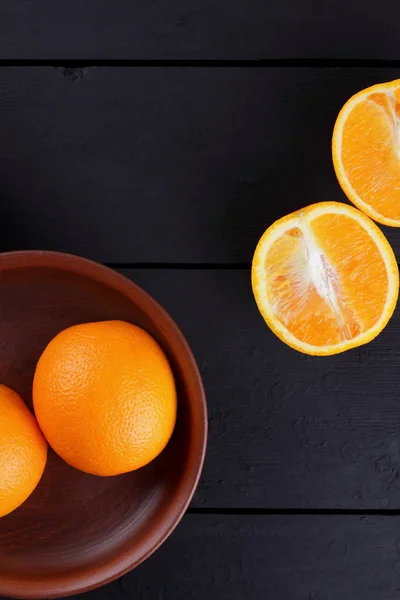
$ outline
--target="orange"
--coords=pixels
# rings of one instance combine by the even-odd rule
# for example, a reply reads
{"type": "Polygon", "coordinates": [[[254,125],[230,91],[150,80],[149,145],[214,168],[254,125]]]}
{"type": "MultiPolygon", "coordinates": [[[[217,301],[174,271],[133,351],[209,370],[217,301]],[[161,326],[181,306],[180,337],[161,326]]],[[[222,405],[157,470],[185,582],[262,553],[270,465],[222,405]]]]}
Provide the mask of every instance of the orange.
{"type": "Polygon", "coordinates": [[[40,425],[51,447],[71,466],[94,475],[111,476],[138,469],[153,460],[166,447],[175,426],[177,407],[177,397],[173,374],[166,356],[155,340],[140,327],[121,321],[106,321],[76,325],[61,332],[49,343],[39,360],[34,377],[33,394],[35,411],[40,425]]]}
{"type": "Polygon", "coordinates": [[[44,471],[47,459],[47,444],[34,417],[30,412],[19,395],[8,387],[0,384],[0,518],[15,510],[28,498],[38,485],[44,471]]]}
{"type": "Polygon", "coordinates": [[[383,224],[400,227],[400,79],[389,83],[379,84],[368,88],[356,94],[345,104],[338,117],[334,128],[332,146],[334,167],[341,186],[350,201],[372,218],[383,224]]]}
{"type": "Polygon", "coordinates": [[[252,268],[252,287],[259,310],[267,323],[277,336],[290,346],[304,353],[315,355],[332,355],[369,342],[385,327],[394,310],[398,296],[399,276],[397,263],[390,245],[378,227],[363,213],[348,205],[332,202],[321,202],[291,214],[277,221],[264,233],[255,251],[252,268]]]}

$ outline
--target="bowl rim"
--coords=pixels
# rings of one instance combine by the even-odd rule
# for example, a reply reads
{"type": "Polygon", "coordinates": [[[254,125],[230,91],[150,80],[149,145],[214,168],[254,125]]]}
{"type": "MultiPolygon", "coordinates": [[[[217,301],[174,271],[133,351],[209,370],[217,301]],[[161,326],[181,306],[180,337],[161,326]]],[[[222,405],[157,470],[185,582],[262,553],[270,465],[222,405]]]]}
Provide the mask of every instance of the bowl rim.
{"type": "Polygon", "coordinates": [[[0,253],[0,272],[22,268],[57,268],[94,279],[130,297],[129,291],[135,295],[135,303],[151,318],[156,316],[164,322],[168,333],[173,335],[176,348],[180,347],[191,371],[195,394],[198,401],[197,409],[200,417],[196,433],[195,447],[191,446],[191,450],[185,469],[186,476],[180,480],[179,490],[174,497],[174,501],[166,510],[162,524],[157,527],[139,544],[139,548],[130,546],[127,550],[98,565],[89,567],[78,574],[56,574],[49,577],[35,578],[22,582],[17,579],[3,578],[0,573],[0,596],[37,600],[63,597],[83,593],[105,585],[124,575],[142,563],[164,543],[182,519],[191,501],[197,487],[205,460],[208,435],[208,413],[204,387],[198,366],[186,339],[175,322],[166,311],[154,298],[135,283],[120,273],[109,267],[90,259],[67,253],[43,250],[20,250],[0,253]]]}

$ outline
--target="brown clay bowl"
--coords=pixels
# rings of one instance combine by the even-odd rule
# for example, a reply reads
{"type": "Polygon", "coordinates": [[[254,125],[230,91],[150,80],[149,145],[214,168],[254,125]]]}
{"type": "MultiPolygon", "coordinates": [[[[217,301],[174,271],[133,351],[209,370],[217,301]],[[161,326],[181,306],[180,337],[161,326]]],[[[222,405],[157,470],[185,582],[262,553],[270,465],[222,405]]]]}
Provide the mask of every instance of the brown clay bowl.
{"type": "Polygon", "coordinates": [[[181,519],[194,493],[204,460],[207,434],[207,413],[203,386],[194,358],[182,334],[167,313],[145,292],[124,277],[105,267],[78,257],[56,253],[31,251],[0,254],[0,382],[18,391],[31,408],[31,388],[36,362],[49,340],[65,327],[82,322],[112,319],[122,319],[142,326],[160,343],[170,360],[177,382],[179,398],[178,422],[173,437],[164,452],[147,467],[122,476],[105,478],[87,475],[70,467],[51,451],[45,473],[37,489],[21,508],[0,520],[0,595],[22,598],[53,598],[87,591],[115,579],[138,565],[163,543],[181,519]]]}

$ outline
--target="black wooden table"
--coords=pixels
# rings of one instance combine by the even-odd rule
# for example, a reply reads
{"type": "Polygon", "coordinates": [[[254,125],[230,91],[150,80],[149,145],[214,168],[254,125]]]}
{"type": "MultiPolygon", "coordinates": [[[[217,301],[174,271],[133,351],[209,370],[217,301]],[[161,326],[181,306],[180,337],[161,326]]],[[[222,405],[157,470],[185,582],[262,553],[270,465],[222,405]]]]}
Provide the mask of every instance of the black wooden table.
{"type": "MultiPolygon", "coordinates": [[[[380,337],[369,345],[332,358],[312,358],[295,353],[278,341],[263,323],[252,297],[248,268],[259,236],[275,218],[317,200],[345,200],[333,173],[330,146],[332,128],[339,109],[355,91],[374,83],[400,77],[399,6],[383,0],[371,11],[362,0],[253,0],[187,1],[132,0],[0,0],[0,250],[36,248],[66,251],[93,258],[123,272],[157,298],[178,322],[197,356],[206,387],[210,414],[210,437],[205,470],[188,514],[164,546],[142,566],[113,584],[86,595],[87,600],[135,599],[142,600],[384,600],[400,596],[400,309],[380,337]]],[[[399,257],[400,232],[385,230],[399,257]]]]}

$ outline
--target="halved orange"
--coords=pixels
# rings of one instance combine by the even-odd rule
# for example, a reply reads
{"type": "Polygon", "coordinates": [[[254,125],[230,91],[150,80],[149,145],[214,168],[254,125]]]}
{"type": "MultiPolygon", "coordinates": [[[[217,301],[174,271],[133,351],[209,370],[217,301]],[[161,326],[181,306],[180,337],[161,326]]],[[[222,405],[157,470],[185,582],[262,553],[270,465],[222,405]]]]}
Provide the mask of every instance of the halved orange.
{"type": "Polygon", "coordinates": [[[359,210],[345,204],[333,202],[320,202],[282,218],[269,227],[260,239],[254,255],[252,269],[252,287],[259,310],[272,331],[288,345],[304,353],[314,355],[332,355],[369,342],[382,331],[393,313],[398,298],[399,276],[397,263],[391,247],[378,226],[359,210]]]}
{"type": "Polygon", "coordinates": [[[383,224],[400,227],[400,79],[389,83],[375,85],[363,90],[352,97],[344,106],[339,114],[334,128],[332,144],[333,163],[339,182],[348,199],[373,219],[383,224]]]}

